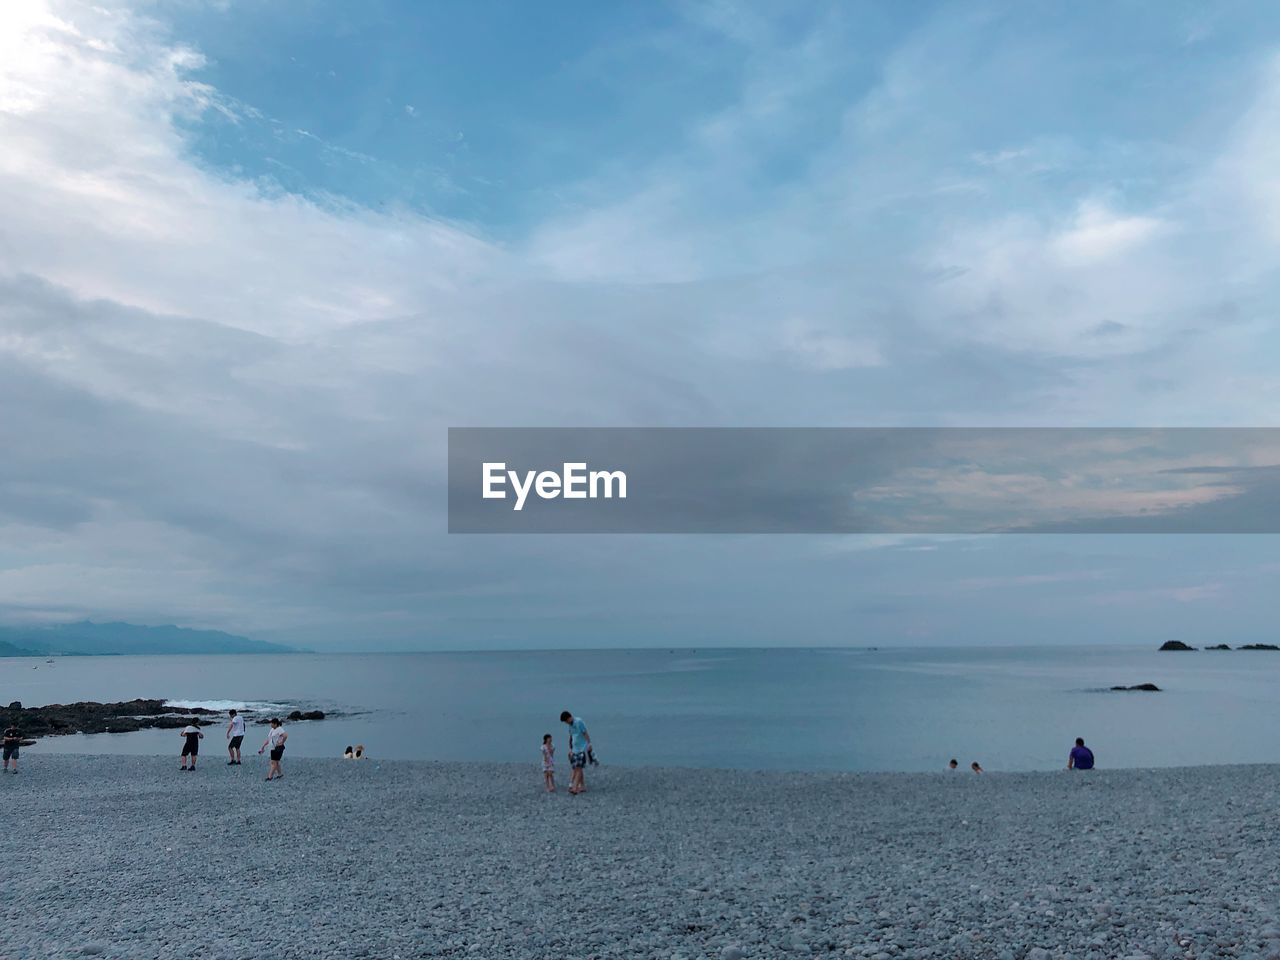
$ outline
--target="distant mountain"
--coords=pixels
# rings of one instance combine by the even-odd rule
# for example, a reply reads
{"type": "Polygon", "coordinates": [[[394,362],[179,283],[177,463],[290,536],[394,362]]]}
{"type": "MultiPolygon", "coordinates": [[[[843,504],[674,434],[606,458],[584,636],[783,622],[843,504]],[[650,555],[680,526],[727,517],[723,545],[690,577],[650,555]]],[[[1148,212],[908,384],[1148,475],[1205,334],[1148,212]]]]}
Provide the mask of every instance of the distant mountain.
{"type": "Polygon", "coordinates": [[[17,646],[11,643],[4,641],[0,641],[0,657],[9,657],[38,656],[39,652],[26,648],[17,646]]]}
{"type": "Polygon", "coordinates": [[[235,654],[295,652],[293,648],[217,631],[182,628],[173,625],[145,626],[121,622],[101,623],[83,621],[78,623],[16,627],[0,627],[0,656],[167,654],[235,654]]]}

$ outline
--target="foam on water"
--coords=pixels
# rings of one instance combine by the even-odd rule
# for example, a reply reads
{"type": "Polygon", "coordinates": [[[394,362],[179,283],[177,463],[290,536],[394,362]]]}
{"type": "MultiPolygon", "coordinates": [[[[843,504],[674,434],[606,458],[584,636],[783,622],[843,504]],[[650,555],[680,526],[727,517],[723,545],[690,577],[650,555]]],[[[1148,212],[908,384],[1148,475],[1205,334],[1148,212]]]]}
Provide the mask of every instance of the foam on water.
{"type": "Polygon", "coordinates": [[[164,701],[164,706],[179,709],[204,709],[219,712],[224,712],[234,709],[240,712],[254,713],[271,712],[269,713],[287,712],[293,709],[293,705],[280,703],[261,701],[176,699],[164,701]]]}

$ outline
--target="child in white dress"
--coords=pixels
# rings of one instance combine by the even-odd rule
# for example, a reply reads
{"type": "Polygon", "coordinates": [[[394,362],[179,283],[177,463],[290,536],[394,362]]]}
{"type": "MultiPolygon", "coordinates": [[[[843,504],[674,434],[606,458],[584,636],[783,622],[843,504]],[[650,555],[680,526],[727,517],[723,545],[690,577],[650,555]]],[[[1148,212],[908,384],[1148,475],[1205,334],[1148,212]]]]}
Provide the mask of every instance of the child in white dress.
{"type": "Polygon", "coordinates": [[[552,734],[545,734],[542,743],[542,768],[547,792],[556,792],[554,780],[554,747],[552,734]]]}

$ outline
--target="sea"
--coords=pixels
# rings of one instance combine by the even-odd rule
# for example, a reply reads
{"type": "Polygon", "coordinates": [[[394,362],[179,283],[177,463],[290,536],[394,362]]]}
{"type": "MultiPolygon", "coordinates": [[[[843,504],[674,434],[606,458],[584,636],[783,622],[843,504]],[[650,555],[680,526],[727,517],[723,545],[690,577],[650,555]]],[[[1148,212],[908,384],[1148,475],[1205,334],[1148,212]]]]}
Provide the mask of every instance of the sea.
{"type": "MultiPolygon", "coordinates": [[[[371,759],[538,762],[542,736],[551,732],[563,764],[568,729],[557,720],[563,709],[585,718],[602,764],[814,771],[939,771],[954,757],[964,769],[976,760],[988,771],[1048,770],[1063,767],[1075,737],[1084,737],[1103,768],[1280,762],[1280,651],[1158,652],[1149,648],[1069,647],[894,649],[660,649],[444,653],[65,657],[0,659],[0,701],[37,705],[84,700],[169,699],[177,708],[248,709],[261,716],[297,709],[323,709],[329,719],[291,724],[288,754],[293,757],[337,757],[349,745],[363,744],[371,759]],[[1161,692],[1111,691],[1110,686],[1155,683],[1161,692]]],[[[34,762],[43,753],[176,754],[181,742],[176,730],[146,730],[127,734],[78,735],[43,739],[24,753],[34,762]]],[[[217,756],[223,746],[221,727],[207,728],[203,752],[217,756]]],[[[247,745],[255,749],[266,728],[251,725],[247,745]]]]}

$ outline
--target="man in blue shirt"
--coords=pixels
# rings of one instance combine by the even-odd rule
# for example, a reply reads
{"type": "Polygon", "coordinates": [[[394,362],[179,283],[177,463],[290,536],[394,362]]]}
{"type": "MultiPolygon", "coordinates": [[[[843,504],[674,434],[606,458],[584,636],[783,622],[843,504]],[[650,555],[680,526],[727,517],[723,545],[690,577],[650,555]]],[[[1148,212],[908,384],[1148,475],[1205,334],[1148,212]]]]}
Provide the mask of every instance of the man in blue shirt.
{"type": "Polygon", "coordinates": [[[591,750],[591,740],[584,721],[580,718],[576,718],[568,711],[563,711],[559,719],[570,727],[570,736],[569,757],[571,772],[571,779],[568,793],[575,795],[585,791],[584,771],[588,761],[588,755],[591,750]]]}
{"type": "Polygon", "coordinates": [[[1094,756],[1091,750],[1085,746],[1082,738],[1076,738],[1075,745],[1069,755],[1067,769],[1086,770],[1094,769],[1094,756]]]}

